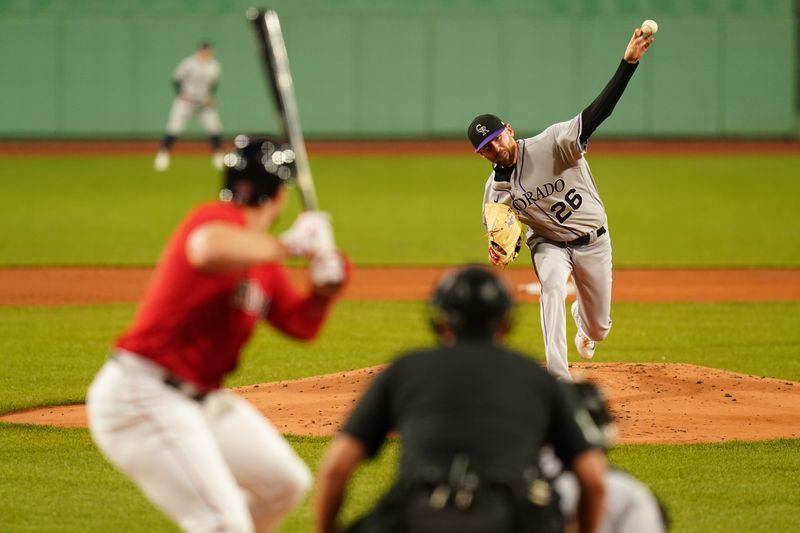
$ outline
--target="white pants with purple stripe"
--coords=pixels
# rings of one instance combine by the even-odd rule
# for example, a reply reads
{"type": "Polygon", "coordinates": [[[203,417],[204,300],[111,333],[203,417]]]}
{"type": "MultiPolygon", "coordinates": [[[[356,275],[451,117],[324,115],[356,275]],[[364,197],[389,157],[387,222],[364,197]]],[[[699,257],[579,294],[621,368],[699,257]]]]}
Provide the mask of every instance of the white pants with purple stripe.
{"type": "Polygon", "coordinates": [[[95,378],[88,392],[87,405],[90,431],[94,441],[110,462],[134,481],[149,499],[188,532],[246,532],[271,530],[290,509],[299,503],[310,487],[312,478],[308,468],[268,420],[248,402],[229,391],[221,390],[210,393],[201,403],[163,382],[163,370],[151,362],[128,352],[108,361],[95,378]]]}
{"type": "Polygon", "coordinates": [[[545,242],[538,243],[532,250],[532,262],[541,287],[540,300],[540,315],[544,341],[547,369],[553,376],[565,381],[571,381],[568,364],[568,347],[566,331],[566,310],[567,284],[571,273],[575,283],[579,320],[578,326],[591,340],[600,341],[605,339],[611,329],[611,310],[612,266],[611,243],[609,233],[605,233],[590,244],[574,247],[561,247],[545,242]]]}

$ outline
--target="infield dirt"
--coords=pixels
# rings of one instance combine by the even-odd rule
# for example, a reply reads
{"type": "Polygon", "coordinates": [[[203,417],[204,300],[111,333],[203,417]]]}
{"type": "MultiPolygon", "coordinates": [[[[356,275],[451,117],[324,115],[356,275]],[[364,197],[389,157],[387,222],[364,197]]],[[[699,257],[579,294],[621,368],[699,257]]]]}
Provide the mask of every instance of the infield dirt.
{"type": "MultiPolygon", "coordinates": [[[[752,376],[688,364],[630,364],[597,362],[572,364],[573,372],[597,383],[604,389],[617,420],[621,443],[677,443],[800,438],[800,383],[752,376]]],[[[703,270],[615,270],[614,301],[752,301],[757,294],[760,300],[800,300],[800,269],[751,270],[703,270]]],[[[299,435],[331,435],[335,432],[362,390],[380,366],[302,379],[246,386],[235,390],[256,405],[283,433],[299,435]]],[[[151,271],[147,269],[18,269],[0,269],[0,305],[56,305],[135,301],[141,295],[151,271]]],[[[357,269],[343,297],[361,300],[424,300],[442,269],[357,269]]],[[[86,417],[83,405],[39,408],[0,416],[0,422],[34,423],[66,427],[86,427],[86,417]]],[[[530,270],[504,270],[503,274],[514,287],[533,282],[530,270]]],[[[307,283],[304,270],[291,270],[292,279],[299,285],[307,283]]],[[[520,294],[520,300],[534,300],[536,295],[520,294]]]]}

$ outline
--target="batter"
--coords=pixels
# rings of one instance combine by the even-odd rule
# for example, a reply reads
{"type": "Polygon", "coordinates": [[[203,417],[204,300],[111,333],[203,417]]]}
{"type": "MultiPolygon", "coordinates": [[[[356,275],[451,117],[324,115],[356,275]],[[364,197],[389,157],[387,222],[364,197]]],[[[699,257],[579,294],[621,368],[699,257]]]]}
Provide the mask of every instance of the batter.
{"type": "MultiPolygon", "coordinates": [[[[653,39],[637,28],[632,35],[616,73],[598,97],[578,115],[568,121],[552,125],[535,137],[516,140],[513,128],[494,115],[486,114],[477,116],[469,126],[467,134],[476,152],[493,164],[493,170],[486,183],[482,206],[492,201],[511,206],[527,227],[526,242],[530,250],[534,269],[541,285],[540,312],[548,371],[561,380],[571,381],[567,355],[565,302],[569,276],[573,276],[577,298],[570,310],[578,329],[575,339],[576,349],[585,360],[593,357],[596,342],[605,339],[611,327],[610,309],[611,305],[612,267],[611,240],[605,208],[585,157],[590,135],[609,116],[653,39]]],[[[496,264],[495,258],[490,249],[489,260],[496,264]]]]}
{"type": "Polygon", "coordinates": [[[166,128],[166,133],[162,140],[161,147],[154,162],[154,168],[159,171],[167,170],[170,163],[170,152],[178,136],[183,133],[190,117],[197,116],[209,138],[213,152],[212,164],[217,170],[221,170],[223,165],[223,155],[221,151],[221,133],[222,127],[214,98],[221,74],[221,66],[214,56],[211,43],[205,42],[200,44],[195,54],[183,59],[176,68],[172,78],[177,94],[171,107],[166,128]]]}
{"type": "Polygon", "coordinates": [[[111,463],[132,479],[153,503],[188,532],[246,532],[271,530],[288,511],[301,500],[311,483],[310,471],[274,427],[246,400],[221,388],[224,377],[237,367],[240,352],[258,321],[264,321],[289,336],[306,341],[317,336],[346,277],[345,261],[333,248],[333,234],[326,216],[315,213],[304,213],[286,235],[279,239],[265,233],[283,208],[283,180],[266,170],[263,161],[275,143],[237,137],[237,151],[228,155],[222,201],[199,205],[176,229],[164,251],[131,327],[116,341],[111,356],[92,383],[87,396],[89,426],[93,440],[111,463]],[[310,258],[310,272],[313,288],[304,295],[293,289],[281,260],[287,249],[310,258]]]}

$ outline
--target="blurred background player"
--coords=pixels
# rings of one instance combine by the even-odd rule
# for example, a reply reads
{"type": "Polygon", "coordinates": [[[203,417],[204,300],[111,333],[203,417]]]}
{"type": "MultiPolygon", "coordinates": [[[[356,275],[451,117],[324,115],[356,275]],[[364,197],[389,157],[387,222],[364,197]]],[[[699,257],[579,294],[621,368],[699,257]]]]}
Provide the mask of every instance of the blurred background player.
{"type": "MultiPolygon", "coordinates": [[[[668,520],[664,508],[647,486],[629,474],[612,466],[605,471],[606,496],[602,518],[597,533],[664,533],[667,529],[668,520]]],[[[596,385],[588,382],[563,383],[566,394],[576,411],[576,417],[584,433],[595,446],[606,451],[613,443],[616,433],[613,420],[601,391],[596,385]]],[[[578,482],[573,474],[565,469],[549,447],[544,447],[540,461],[544,476],[553,480],[554,489],[558,495],[559,506],[565,518],[568,532],[575,531],[580,491],[578,482]]]]}
{"type": "Polygon", "coordinates": [[[223,159],[221,133],[222,127],[215,101],[215,94],[221,75],[221,66],[214,56],[212,45],[207,42],[202,42],[194,54],[183,59],[176,68],[172,77],[177,95],[171,107],[164,137],[154,162],[155,170],[166,171],[170,163],[170,151],[177,137],[182,134],[190,117],[197,116],[204,130],[208,134],[213,152],[212,165],[218,170],[222,169],[223,159]]]}
{"type": "Polygon", "coordinates": [[[131,327],[116,341],[111,356],[94,380],[86,396],[91,437],[110,462],[131,478],[152,502],[187,531],[269,531],[303,496],[312,482],[308,468],[268,420],[243,398],[221,388],[224,377],[236,368],[242,349],[260,319],[292,338],[310,341],[320,332],[338,291],[346,280],[346,261],[334,248],[332,229],[326,216],[312,211],[301,214],[290,229],[278,238],[267,233],[284,205],[284,179],[292,170],[284,164],[266,166],[276,150],[284,150],[280,141],[239,136],[235,141],[236,151],[226,155],[221,201],[202,204],[193,210],[175,230],[164,250],[131,327]],[[287,251],[310,258],[311,289],[302,294],[292,287],[282,260],[287,251]]]}
{"type": "Polygon", "coordinates": [[[557,455],[575,474],[581,489],[580,531],[595,531],[603,504],[603,474],[606,463],[602,453],[587,442],[560,385],[536,361],[501,346],[510,328],[511,292],[493,272],[478,266],[468,266],[449,272],[440,280],[432,300],[432,324],[442,346],[403,354],[376,377],[329,448],[319,473],[315,511],[317,533],[336,532],[336,521],[352,471],[366,458],[375,456],[392,430],[400,434],[402,452],[398,477],[391,489],[369,514],[348,528],[347,532],[463,533],[560,532],[561,518],[550,496],[549,485],[539,478],[537,459],[543,442],[551,442],[557,455]]]}

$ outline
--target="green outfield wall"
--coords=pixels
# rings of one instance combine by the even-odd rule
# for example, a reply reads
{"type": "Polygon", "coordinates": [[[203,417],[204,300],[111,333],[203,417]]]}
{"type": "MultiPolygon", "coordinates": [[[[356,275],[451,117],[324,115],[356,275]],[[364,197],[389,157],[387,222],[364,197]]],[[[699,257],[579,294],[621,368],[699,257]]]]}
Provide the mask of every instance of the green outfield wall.
{"type": "MultiPolygon", "coordinates": [[[[645,58],[617,109],[598,134],[608,137],[797,137],[797,23],[792,0],[548,0],[272,0],[269,4],[281,13],[305,132],[314,138],[461,138],[466,124],[477,113],[492,112],[505,116],[523,135],[575,115],[596,96],[615,70],[631,31],[646,17],[659,21],[657,42],[645,58]]],[[[162,132],[173,95],[170,77],[175,64],[205,38],[214,42],[224,72],[217,99],[226,133],[274,129],[274,120],[244,11],[254,2],[198,0],[0,0],[0,137],[155,137],[162,132]]]]}

